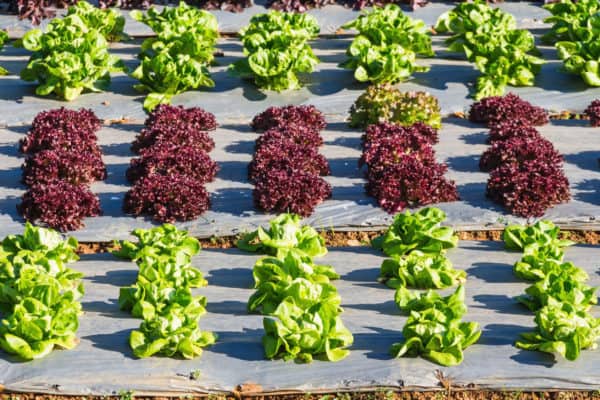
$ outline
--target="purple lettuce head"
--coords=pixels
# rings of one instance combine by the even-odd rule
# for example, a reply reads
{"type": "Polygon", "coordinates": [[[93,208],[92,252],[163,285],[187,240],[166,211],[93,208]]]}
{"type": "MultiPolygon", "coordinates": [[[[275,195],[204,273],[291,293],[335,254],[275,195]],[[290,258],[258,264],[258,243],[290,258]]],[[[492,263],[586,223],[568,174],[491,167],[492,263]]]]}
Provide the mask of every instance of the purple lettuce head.
{"type": "Polygon", "coordinates": [[[295,106],[291,105],[282,107],[271,107],[260,114],[255,116],[251,124],[254,131],[262,132],[277,127],[284,127],[289,124],[302,126],[319,131],[326,127],[326,123],[323,114],[315,107],[311,105],[305,105],[295,106]]]}
{"type": "Polygon", "coordinates": [[[280,170],[270,170],[257,177],[253,196],[256,207],[267,212],[292,212],[306,217],[312,214],[316,206],[331,196],[331,186],[322,178],[316,175],[302,171],[289,169],[284,169],[280,170]]]}
{"type": "Polygon", "coordinates": [[[249,166],[249,179],[252,181],[256,180],[258,176],[263,175],[271,170],[292,169],[299,170],[316,175],[328,175],[330,172],[328,163],[325,157],[320,154],[316,148],[303,146],[287,140],[276,141],[275,140],[264,144],[255,151],[253,159],[249,166]]]}
{"type": "Polygon", "coordinates": [[[469,118],[472,122],[489,123],[499,122],[516,119],[522,119],[528,121],[530,125],[538,126],[548,123],[548,115],[542,108],[534,106],[513,93],[509,93],[503,96],[494,96],[482,99],[481,101],[474,103],[471,107],[469,114],[469,118]]]}
{"type": "Polygon", "coordinates": [[[177,174],[169,176],[154,174],[141,177],[127,193],[124,200],[124,211],[136,216],[143,215],[151,216],[155,220],[161,222],[186,221],[195,219],[210,208],[210,197],[203,184],[196,179],[185,175],[177,174]]]}
{"type": "Polygon", "coordinates": [[[75,185],[63,180],[57,180],[43,184],[33,184],[22,197],[22,201],[17,207],[18,212],[27,220],[33,223],[43,223],[52,228],[62,231],[76,230],[83,227],[83,218],[101,215],[99,200],[86,185],[75,185]]]}
{"type": "Polygon", "coordinates": [[[148,148],[143,151],[143,155],[139,158],[131,159],[130,168],[126,171],[127,179],[131,182],[135,182],[140,178],[144,176],[153,174],[166,175],[186,175],[202,183],[212,182],[218,171],[218,166],[216,162],[212,160],[206,152],[200,149],[193,147],[171,145],[163,142],[148,148]]]}
{"type": "Polygon", "coordinates": [[[560,203],[567,202],[570,198],[569,182],[561,168],[542,159],[537,159],[516,163],[503,164],[491,172],[487,185],[486,195],[493,201],[506,207],[510,213],[523,217],[542,217],[546,210],[560,203]]]}
{"type": "Polygon", "coordinates": [[[106,179],[106,167],[102,160],[101,154],[99,150],[90,152],[70,151],[60,148],[56,150],[43,150],[36,153],[32,156],[26,158],[22,167],[23,171],[22,180],[26,185],[31,185],[47,183],[59,179],[64,180],[72,184],[85,184],[106,179]]]}

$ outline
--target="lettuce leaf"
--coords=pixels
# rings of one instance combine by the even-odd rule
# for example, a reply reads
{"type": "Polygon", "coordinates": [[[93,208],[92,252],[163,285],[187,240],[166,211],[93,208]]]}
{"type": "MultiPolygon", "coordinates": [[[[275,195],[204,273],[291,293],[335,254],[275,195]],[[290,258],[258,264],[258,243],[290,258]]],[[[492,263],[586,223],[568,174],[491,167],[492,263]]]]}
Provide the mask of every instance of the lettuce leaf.
{"type": "Polygon", "coordinates": [[[396,215],[392,224],[385,234],[373,240],[372,245],[374,248],[381,249],[389,256],[396,255],[401,256],[416,250],[426,254],[438,254],[450,248],[456,247],[458,239],[452,228],[439,226],[446,217],[445,213],[441,209],[426,207],[414,213],[408,211],[396,215]]]}
{"type": "Polygon", "coordinates": [[[381,266],[379,281],[385,283],[388,287],[396,289],[400,287],[409,287],[423,289],[439,289],[448,287],[463,283],[466,279],[466,272],[462,270],[458,270],[454,269],[451,262],[443,255],[438,254],[436,255],[425,254],[418,250],[414,250],[410,254],[403,256],[393,255],[391,258],[384,260],[381,266]]]}
{"type": "Polygon", "coordinates": [[[472,322],[462,322],[461,318],[467,311],[464,301],[465,295],[464,286],[459,286],[453,295],[445,297],[440,296],[437,292],[429,290],[421,294],[413,293],[403,287],[399,288],[396,293],[396,302],[400,309],[410,315],[402,331],[403,340],[391,346],[391,354],[395,357],[409,356],[414,357],[419,355],[431,361],[444,366],[452,366],[460,364],[463,360],[463,351],[478,340],[481,334],[478,323],[472,322]]]}

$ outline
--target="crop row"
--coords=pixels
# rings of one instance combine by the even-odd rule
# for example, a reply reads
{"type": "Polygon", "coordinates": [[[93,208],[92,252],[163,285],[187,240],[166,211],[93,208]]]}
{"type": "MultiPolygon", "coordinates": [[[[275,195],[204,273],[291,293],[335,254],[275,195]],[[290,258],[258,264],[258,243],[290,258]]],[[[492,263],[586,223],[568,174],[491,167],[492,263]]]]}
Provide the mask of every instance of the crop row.
{"type": "Polygon", "coordinates": [[[254,118],[251,125],[253,130],[263,132],[256,141],[253,158],[248,168],[248,179],[256,185],[253,194],[256,207],[267,212],[282,212],[289,211],[304,216],[309,216],[317,205],[331,196],[331,186],[321,176],[330,174],[328,162],[317,150],[324,143],[320,132],[326,125],[323,115],[313,106],[289,106],[285,107],[271,107],[254,118]]]}
{"type": "Polygon", "coordinates": [[[397,307],[409,316],[402,331],[403,337],[402,341],[392,345],[391,354],[395,357],[420,355],[427,359],[445,366],[459,365],[463,359],[463,350],[478,340],[481,334],[478,323],[472,322],[462,322],[461,318],[466,312],[464,282],[466,278],[466,271],[454,269],[451,262],[446,256],[446,250],[457,246],[458,238],[451,228],[439,226],[445,220],[445,215],[441,210],[434,208],[424,208],[413,214],[409,211],[397,215],[385,234],[373,240],[373,247],[381,249],[389,258],[383,261],[380,272],[380,281],[391,287],[396,289],[395,300],[397,307]],[[432,289],[439,289],[459,285],[454,294],[444,297],[432,289]],[[429,289],[423,293],[413,292],[408,288],[419,289],[429,289]]]}
{"type": "Polygon", "coordinates": [[[120,309],[128,311],[135,317],[144,319],[139,329],[131,332],[129,342],[135,356],[142,358],[154,355],[177,356],[190,359],[201,355],[203,347],[213,344],[218,339],[214,333],[200,330],[198,320],[206,311],[206,298],[200,295],[194,296],[191,289],[208,285],[202,273],[191,265],[191,258],[200,251],[200,245],[197,239],[188,236],[186,231],[180,231],[173,225],[166,224],[149,230],[135,230],[132,234],[138,238],[137,243],[126,241],[120,242],[120,249],[113,253],[119,257],[135,261],[139,268],[136,282],[128,287],[121,288],[118,301],[120,309]]]}
{"type": "Polygon", "coordinates": [[[152,112],[145,122],[145,126],[132,144],[132,151],[141,157],[131,160],[130,166],[126,173],[128,180],[134,184],[124,197],[124,211],[135,216],[147,215],[158,221],[191,220],[208,210],[210,206],[210,197],[205,187],[206,183],[213,181],[218,170],[218,165],[209,157],[208,152],[214,148],[214,142],[207,132],[217,128],[215,116],[199,108],[189,108],[161,105],[152,112]]]}
{"type": "Polygon", "coordinates": [[[20,143],[20,151],[26,156],[23,166],[22,182],[29,187],[17,208],[26,220],[45,224],[64,231],[78,229],[83,225],[82,218],[101,215],[99,198],[91,192],[89,185],[95,181],[100,181],[106,179],[106,171],[96,133],[101,128],[101,122],[91,110],[82,109],[77,111],[62,108],[41,113],[36,116],[27,135],[20,143]]]}
{"type": "MultiPolygon", "coordinates": [[[[29,19],[36,25],[40,23],[42,19],[51,18],[56,15],[55,8],[62,8],[76,4],[78,0],[37,0],[33,1],[17,0],[1,0],[0,4],[5,4],[9,12],[18,14],[20,19],[29,19]]],[[[300,12],[336,3],[357,10],[370,6],[377,6],[385,4],[387,0],[268,0],[266,4],[267,8],[291,12],[291,11],[300,12]]],[[[253,6],[253,0],[187,0],[186,3],[207,10],[219,10],[237,13],[241,12],[246,8],[253,6]]],[[[97,4],[102,8],[118,7],[124,9],[146,9],[156,2],[152,0],[99,0],[97,4]]],[[[409,4],[415,9],[426,4],[428,0],[403,0],[404,3],[409,4]]],[[[163,5],[169,2],[159,1],[158,4],[163,5]]]]}
{"type": "Polygon", "coordinates": [[[526,227],[520,226],[510,226],[503,232],[506,249],[522,251],[524,256],[514,265],[514,272],[517,277],[533,283],[518,300],[535,313],[536,329],[532,332],[523,333],[515,345],[519,348],[559,354],[571,361],[576,360],[584,349],[595,349],[600,335],[600,319],[595,318],[590,312],[591,305],[597,304],[596,289],[587,285],[586,282],[589,278],[586,272],[570,262],[564,262],[564,247],[572,245],[571,241],[560,239],[560,230],[548,221],[540,221],[534,225],[526,227]]]}
{"type": "Polygon", "coordinates": [[[557,204],[567,202],[570,198],[569,182],[563,171],[563,158],[554,147],[552,143],[540,135],[535,126],[546,124],[549,118],[542,109],[536,107],[514,95],[510,94],[503,97],[490,97],[472,105],[470,115],[471,121],[487,123],[490,129],[488,142],[492,145],[480,158],[480,170],[490,172],[486,194],[489,198],[505,207],[513,214],[525,217],[541,217],[547,209],[557,204]]]}
{"type": "Polygon", "coordinates": [[[263,339],[265,355],[268,359],[279,358],[309,362],[315,357],[323,358],[329,361],[338,361],[350,354],[346,347],[353,345],[353,336],[341,320],[341,299],[331,280],[340,278],[331,265],[316,265],[312,258],[322,256],[327,253],[323,238],[311,226],[301,226],[300,216],[293,214],[282,214],[270,222],[270,229],[259,228],[255,231],[245,235],[236,244],[241,250],[269,254],[256,262],[253,268],[254,285],[255,291],[250,298],[248,304],[248,312],[259,312],[266,316],[263,321],[265,332],[263,339]]]}
{"type": "Polygon", "coordinates": [[[435,98],[422,92],[409,94],[406,102],[399,90],[388,87],[379,88],[373,88],[358,99],[351,111],[351,122],[362,125],[372,121],[379,121],[387,119],[376,115],[360,118],[360,113],[367,114],[372,113],[377,108],[369,104],[370,98],[376,99],[390,109],[388,113],[392,116],[389,121],[370,124],[362,138],[363,152],[358,166],[368,165],[366,191],[377,199],[381,207],[389,213],[394,213],[403,209],[427,204],[459,200],[455,184],[444,177],[448,167],[436,161],[433,145],[438,142],[438,130],[426,123],[432,123],[439,128],[439,107],[435,98]],[[405,104],[414,105],[413,110],[409,107],[401,108],[405,104]],[[384,101],[396,97],[400,101],[384,101]]]}
{"type": "MultiPolygon", "coordinates": [[[[82,2],[70,7],[66,17],[52,20],[44,33],[39,29],[30,30],[16,44],[33,52],[28,64],[21,72],[22,80],[39,82],[35,93],[42,96],[53,94],[70,101],[85,91],[99,91],[109,86],[111,73],[126,71],[124,64],[108,51],[108,42],[123,39],[124,18],[115,9],[101,10],[82,2]]],[[[182,3],[177,7],[166,7],[160,12],[153,8],[144,13],[138,10],[131,11],[132,18],[149,26],[157,35],[144,41],[139,55],[140,63],[130,75],[140,82],[134,88],[149,93],[144,103],[145,110],[151,110],[158,104],[170,102],[173,96],[185,91],[215,86],[208,69],[214,62],[215,47],[219,36],[217,19],[211,14],[182,3]]],[[[435,27],[435,32],[452,34],[446,41],[449,51],[460,52],[481,72],[475,88],[475,99],[503,95],[507,86],[533,86],[544,61],[535,45],[534,37],[528,30],[516,29],[516,20],[512,15],[479,1],[462,3],[440,16],[435,27]]],[[[318,35],[320,29],[315,18],[308,14],[273,11],[251,17],[249,25],[239,32],[245,57],[229,66],[229,73],[251,81],[264,90],[281,91],[300,88],[302,84],[297,73],[311,74],[319,62],[308,43],[318,35]]],[[[397,5],[392,4],[363,12],[358,18],[342,27],[357,31],[357,35],[347,49],[347,60],[339,65],[354,71],[355,79],[361,82],[393,84],[407,80],[416,72],[426,72],[428,68],[417,64],[417,56],[433,57],[430,31],[423,22],[406,16],[397,5]]],[[[600,22],[596,2],[588,0],[575,2],[566,1],[545,6],[553,14],[546,21],[552,24],[551,32],[543,37],[544,41],[554,44],[567,72],[580,75],[587,85],[600,86],[600,71],[597,26],[600,22]]],[[[6,35],[0,36],[0,47],[6,35]]]]}
{"type": "MultiPolygon", "coordinates": [[[[409,208],[459,199],[455,183],[445,177],[447,166],[436,161],[433,145],[438,142],[438,128],[442,123],[436,98],[421,92],[403,93],[388,85],[371,86],[350,109],[350,125],[367,127],[362,138],[363,153],[358,162],[359,167],[366,165],[367,193],[376,198],[382,208],[391,214],[409,208]]],[[[159,105],[149,116],[130,149],[140,157],[132,159],[125,176],[134,185],[126,194],[123,207],[125,212],[134,216],[148,216],[159,222],[186,221],[195,219],[210,208],[210,195],[204,185],[214,180],[220,167],[208,155],[215,143],[208,133],[217,127],[215,116],[201,109],[159,105]]],[[[39,113],[26,137],[21,141],[20,150],[25,156],[22,182],[29,187],[17,208],[26,220],[64,231],[80,229],[83,225],[83,218],[101,215],[99,200],[88,185],[107,176],[96,134],[102,124],[91,110],[72,111],[62,108],[39,113]]],[[[546,112],[511,94],[503,97],[491,97],[474,104],[469,113],[470,121],[488,124],[490,148],[480,157],[480,170],[490,173],[485,194],[515,216],[540,217],[551,207],[570,200],[569,182],[563,170],[563,156],[534,127],[549,122],[546,112]]],[[[255,186],[253,195],[256,208],[266,212],[293,212],[303,216],[310,216],[319,204],[332,195],[332,187],[323,177],[330,173],[328,161],[318,151],[324,140],[320,131],[327,126],[323,114],[313,106],[270,107],[251,122],[253,131],[263,132],[256,141],[253,158],[248,167],[248,178],[255,186]]],[[[595,100],[586,111],[592,122],[596,123],[598,107],[595,100]]]]}
{"type": "MultiPolygon", "coordinates": [[[[265,357],[309,362],[314,358],[338,361],[346,357],[354,338],[341,319],[341,299],[332,281],[339,278],[332,266],[317,264],[312,260],[327,253],[323,238],[310,226],[303,226],[298,215],[282,214],[270,222],[269,228],[262,228],[242,236],[236,245],[242,250],[265,254],[253,266],[254,290],[248,301],[248,311],[263,314],[265,357]]],[[[424,208],[418,212],[398,214],[385,234],[373,241],[372,245],[389,256],[382,263],[379,281],[395,289],[395,303],[408,317],[402,332],[402,340],[391,347],[392,356],[420,356],[446,366],[457,365],[463,361],[463,351],[478,340],[481,333],[477,323],[461,321],[468,308],[464,305],[466,272],[454,269],[445,251],[456,246],[458,239],[451,228],[440,225],[446,216],[440,209],[424,208]],[[459,285],[454,294],[444,297],[433,290],[459,285]],[[428,289],[420,294],[409,289],[428,289]]],[[[83,294],[82,274],[67,267],[68,263],[78,260],[76,239],[64,240],[57,232],[27,224],[23,235],[9,235],[0,243],[0,302],[5,313],[0,325],[0,347],[26,360],[45,357],[55,348],[71,349],[77,345],[78,318],[82,310],[79,300],[83,294]]],[[[200,356],[203,348],[217,341],[216,334],[199,329],[198,320],[205,312],[206,298],[191,291],[207,284],[202,273],[191,265],[191,260],[200,250],[199,242],[170,224],[150,229],[133,231],[136,242],[122,241],[114,256],[135,261],[139,269],[136,282],[120,289],[119,307],[142,319],[140,328],[131,332],[129,341],[134,355],[141,358],[156,355],[189,358],[200,356]]],[[[596,289],[587,285],[588,274],[572,263],[563,261],[565,247],[573,243],[560,239],[560,231],[551,222],[541,221],[531,226],[508,226],[504,233],[506,249],[523,251],[523,257],[513,265],[516,276],[533,283],[517,300],[535,313],[536,331],[522,334],[515,344],[519,348],[557,354],[574,361],[584,349],[595,348],[600,337],[600,320],[590,314],[590,307],[597,303],[596,289]]]]}

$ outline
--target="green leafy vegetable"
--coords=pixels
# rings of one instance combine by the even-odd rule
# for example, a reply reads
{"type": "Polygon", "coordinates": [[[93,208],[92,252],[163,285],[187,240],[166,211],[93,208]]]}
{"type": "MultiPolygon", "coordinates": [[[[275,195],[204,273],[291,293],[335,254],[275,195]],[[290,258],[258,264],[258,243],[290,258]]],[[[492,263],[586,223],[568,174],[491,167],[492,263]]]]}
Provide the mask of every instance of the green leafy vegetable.
{"type": "Polygon", "coordinates": [[[322,237],[311,226],[301,226],[299,216],[294,214],[282,214],[270,221],[270,228],[267,232],[261,228],[243,237],[237,244],[240,249],[255,252],[265,252],[273,256],[258,259],[253,269],[256,290],[250,298],[248,304],[248,311],[257,311],[269,316],[263,320],[265,332],[263,342],[266,358],[296,359],[301,362],[310,362],[316,357],[331,361],[341,360],[349,354],[346,348],[353,343],[353,336],[343,324],[340,315],[343,310],[340,306],[341,300],[336,288],[329,281],[340,277],[331,266],[314,264],[312,257],[325,255],[327,251],[322,237]]]}
{"type": "Polygon", "coordinates": [[[198,326],[198,320],[205,312],[206,300],[205,296],[193,296],[191,289],[203,286],[207,283],[200,271],[191,265],[191,258],[201,250],[198,240],[188,236],[187,232],[178,230],[175,226],[167,224],[149,230],[137,229],[132,234],[138,238],[137,243],[126,241],[121,242],[121,249],[113,253],[117,256],[134,260],[140,266],[136,284],[121,289],[119,299],[121,309],[131,311],[132,316],[144,318],[139,330],[131,331],[130,344],[135,356],[142,358],[158,354],[168,356],[180,355],[185,358],[193,358],[202,354],[202,348],[214,343],[218,337],[214,333],[201,331],[198,326]]]}
{"type": "Polygon", "coordinates": [[[2,242],[0,249],[0,305],[5,316],[0,325],[0,347],[26,360],[41,358],[47,355],[56,347],[71,349],[79,343],[76,334],[79,325],[78,317],[81,313],[81,305],[78,301],[85,291],[81,279],[84,275],[69,268],[65,264],[78,260],[75,250],[78,242],[73,238],[64,241],[58,232],[44,228],[34,227],[27,222],[23,235],[9,235],[2,242]]]}
{"type": "Polygon", "coordinates": [[[310,73],[319,62],[307,42],[317,36],[320,30],[316,19],[308,14],[290,13],[273,10],[266,14],[259,14],[252,17],[249,25],[239,32],[247,58],[238,61],[230,66],[231,73],[244,79],[253,79],[258,87],[279,92],[292,89],[299,89],[301,85],[296,73],[310,73]]]}
{"type": "MultiPolygon", "coordinates": [[[[0,49],[1,51],[4,45],[8,40],[8,33],[5,31],[0,29],[0,49]]],[[[0,66],[0,76],[8,74],[8,70],[0,66]]]]}
{"type": "Polygon", "coordinates": [[[593,304],[597,304],[596,289],[585,284],[588,278],[587,273],[570,262],[563,262],[564,252],[563,247],[573,245],[571,241],[559,239],[560,229],[548,221],[540,221],[534,225],[526,227],[518,226],[508,226],[503,235],[506,248],[524,251],[524,257],[514,265],[514,270],[517,277],[536,282],[527,289],[525,295],[519,296],[518,300],[536,313],[535,321],[537,326],[535,331],[521,334],[521,340],[516,341],[516,346],[523,349],[559,354],[571,361],[577,359],[582,349],[597,347],[596,341],[600,335],[600,320],[593,317],[588,311],[593,304]]]}
{"type": "Polygon", "coordinates": [[[519,86],[533,86],[535,81],[535,75],[539,73],[544,60],[536,56],[540,54],[536,47],[533,35],[526,30],[516,29],[516,22],[513,16],[497,8],[492,8],[481,0],[477,0],[473,2],[459,4],[453,9],[441,15],[436,23],[435,30],[439,33],[451,32],[455,34],[446,40],[450,51],[464,52],[467,59],[475,64],[482,74],[477,80],[475,97],[477,100],[487,97],[504,95],[506,85],[519,86]]]}
{"type": "Polygon", "coordinates": [[[188,360],[202,355],[202,348],[216,343],[217,337],[214,333],[200,330],[198,326],[198,318],[205,312],[204,307],[196,303],[190,303],[186,307],[177,303],[173,303],[162,313],[150,318],[144,318],[139,330],[132,331],[130,338],[130,344],[135,356],[142,358],[158,354],[170,357],[179,354],[188,360]]]}
{"type": "Polygon", "coordinates": [[[575,243],[569,240],[559,239],[560,229],[551,222],[541,220],[530,226],[514,225],[506,227],[503,233],[503,239],[505,244],[505,248],[510,250],[525,251],[528,246],[535,245],[538,247],[551,247],[555,253],[554,258],[558,259],[562,259],[563,255],[562,248],[570,246],[575,243]]]}
{"type": "Polygon", "coordinates": [[[119,251],[112,252],[115,255],[122,258],[130,259],[137,262],[144,257],[156,257],[165,256],[169,258],[175,257],[178,264],[188,264],[193,256],[197,254],[200,250],[200,245],[197,239],[190,237],[186,231],[178,230],[173,224],[162,224],[164,225],[151,229],[136,229],[131,233],[138,239],[136,243],[128,241],[121,241],[119,251]]]}
{"type": "Polygon", "coordinates": [[[141,61],[140,65],[130,75],[141,82],[134,86],[136,90],[149,92],[144,102],[144,109],[150,111],[160,104],[168,104],[174,95],[203,86],[214,87],[214,82],[210,77],[208,66],[213,62],[215,47],[218,37],[218,26],[216,18],[207,11],[201,10],[181,2],[178,7],[165,7],[160,13],[152,7],[145,15],[136,10],[131,12],[132,18],[145,24],[152,28],[157,36],[146,39],[143,43],[139,57],[141,61]]]}
{"type": "Polygon", "coordinates": [[[481,334],[478,323],[472,322],[462,322],[461,318],[466,313],[467,309],[464,303],[465,293],[463,286],[459,286],[454,294],[447,297],[441,297],[437,292],[430,290],[421,294],[413,293],[403,287],[399,288],[396,293],[396,304],[405,312],[410,313],[407,321],[403,329],[403,341],[392,345],[391,352],[394,357],[409,356],[413,357],[419,355],[433,362],[446,366],[459,365],[463,359],[463,350],[477,341],[481,334]]]}
{"type": "Polygon", "coordinates": [[[431,41],[426,24],[420,20],[414,20],[403,13],[400,7],[395,4],[389,4],[382,8],[376,7],[369,11],[365,11],[356,19],[342,26],[343,29],[355,29],[359,32],[347,50],[348,60],[340,64],[340,67],[354,70],[354,78],[361,82],[369,81],[376,83],[396,83],[406,80],[415,72],[426,72],[430,68],[416,65],[416,55],[430,56],[434,55],[431,45],[431,41]]]}
{"type": "Polygon", "coordinates": [[[86,1],[80,1],[68,8],[67,15],[78,15],[85,24],[91,29],[99,31],[108,41],[113,42],[124,40],[128,38],[123,31],[125,24],[125,19],[117,9],[100,9],[92,5],[86,1]]]}
{"type": "Polygon", "coordinates": [[[445,213],[441,210],[437,208],[426,207],[414,213],[408,211],[396,215],[393,222],[384,235],[376,238],[372,241],[372,246],[376,248],[381,249],[389,256],[396,255],[405,255],[415,250],[419,251],[426,254],[438,254],[449,248],[457,247],[458,239],[452,228],[439,226],[446,217],[445,213]]]}
{"type": "Polygon", "coordinates": [[[438,289],[453,286],[466,281],[466,272],[462,270],[458,270],[454,269],[451,262],[444,255],[438,254],[433,255],[425,254],[418,250],[415,250],[405,256],[392,255],[392,258],[384,260],[381,266],[380,281],[385,283],[389,288],[409,287],[423,289],[438,289]]]}
{"type": "Polygon", "coordinates": [[[597,0],[586,0],[578,1],[562,0],[562,1],[544,6],[552,15],[543,21],[552,24],[551,31],[541,37],[543,42],[556,45],[559,58],[564,62],[563,68],[566,72],[578,75],[590,86],[600,86],[600,73],[599,69],[600,55],[600,48],[598,44],[600,37],[600,17],[599,13],[600,7],[597,0]]]}
{"type": "Polygon", "coordinates": [[[576,266],[571,262],[563,262],[543,255],[537,256],[534,255],[524,256],[524,257],[514,265],[514,273],[518,278],[529,281],[537,281],[545,279],[547,275],[557,272],[565,271],[569,273],[573,279],[580,282],[584,282],[589,278],[587,273],[582,269],[576,266]]]}
{"type": "Polygon", "coordinates": [[[568,303],[578,309],[588,311],[592,304],[597,304],[596,288],[591,287],[574,277],[568,269],[553,271],[547,274],[544,278],[526,289],[526,295],[521,296],[517,299],[531,310],[536,311],[542,307],[549,305],[553,300],[557,303],[564,302],[568,303]]]}
{"type": "Polygon", "coordinates": [[[350,109],[350,119],[349,123],[350,127],[365,128],[369,125],[384,122],[389,122],[405,126],[410,126],[417,122],[422,122],[436,129],[441,128],[441,120],[440,107],[437,98],[425,92],[402,92],[388,84],[370,85],[364,93],[360,95],[350,109]]]}
{"type": "MultiPolygon", "coordinates": [[[[311,362],[314,354],[329,361],[338,361],[346,357],[350,352],[345,348],[353,344],[353,337],[349,330],[345,327],[339,315],[340,311],[338,300],[332,297],[323,299],[319,297],[310,308],[298,306],[292,299],[287,299],[281,302],[273,314],[273,318],[265,318],[263,322],[265,333],[263,340],[266,358],[281,357],[285,360],[296,359],[303,362],[311,362]]],[[[311,293],[310,289],[305,291],[311,293]]]]}
{"type": "Polygon", "coordinates": [[[261,226],[255,231],[247,234],[237,241],[237,247],[246,251],[266,253],[272,255],[276,255],[282,250],[293,250],[312,257],[319,257],[327,254],[327,248],[325,247],[324,240],[315,229],[307,225],[301,227],[301,216],[294,214],[283,213],[270,221],[270,230],[264,230],[261,226]]]}
{"type": "Polygon", "coordinates": [[[570,0],[560,0],[560,1],[544,5],[544,8],[553,15],[544,19],[544,23],[552,24],[550,31],[542,36],[542,42],[549,44],[553,44],[559,41],[568,40],[572,38],[575,31],[586,27],[587,21],[593,15],[600,11],[600,6],[597,0],[578,0],[574,2],[570,0]]]}
{"type": "Polygon", "coordinates": [[[60,98],[69,101],[73,100],[85,91],[99,92],[107,88],[110,83],[110,73],[122,71],[126,69],[121,59],[108,53],[108,43],[102,33],[88,26],[79,15],[73,14],[60,19],[55,19],[50,22],[45,33],[38,29],[34,29],[27,32],[22,39],[22,46],[33,53],[27,65],[21,72],[21,78],[26,81],[38,81],[39,85],[36,89],[36,95],[44,96],[54,93],[60,98]]]}
{"type": "Polygon", "coordinates": [[[560,238],[560,229],[551,222],[541,220],[530,226],[513,225],[506,227],[503,233],[505,248],[511,250],[519,250],[523,252],[523,257],[514,266],[514,272],[517,277],[530,281],[537,281],[542,280],[549,274],[553,272],[568,271],[574,279],[583,282],[587,280],[588,276],[586,272],[570,263],[563,263],[564,253],[564,247],[571,246],[574,242],[560,238]]]}
{"type": "Polygon", "coordinates": [[[597,348],[597,342],[600,335],[600,319],[595,318],[588,313],[567,302],[560,302],[550,299],[549,304],[536,312],[535,320],[537,327],[535,331],[521,334],[521,339],[515,343],[518,348],[559,354],[572,362],[578,358],[581,350],[597,348]]]}
{"type": "Polygon", "coordinates": [[[256,290],[250,298],[248,304],[248,310],[252,312],[260,308],[263,314],[272,314],[279,304],[289,295],[291,287],[296,284],[298,279],[301,279],[316,283],[323,286],[323,290],[333,291],[337,292],[333,286],[329,284],[330,279],[337,279],[340,277],[330,265],[314,265],[310,257],[302,256],[295,252],[290,252],[281,258],[273,257],[268,257],[262,258],[256,262],[253,269],[253,273],[256,290]]]}
{"type": "Polygon", "coordinates": [[[564,70],[570,73],[580,75],[587,85],[596,87],[600,85],[600,46],[597,44],[600,39],[600,15],[595,14],[580,24],[580,26],[575,25],[570,31],[569,38],[555,43],[559,58],[564,62],[564,70]]]}

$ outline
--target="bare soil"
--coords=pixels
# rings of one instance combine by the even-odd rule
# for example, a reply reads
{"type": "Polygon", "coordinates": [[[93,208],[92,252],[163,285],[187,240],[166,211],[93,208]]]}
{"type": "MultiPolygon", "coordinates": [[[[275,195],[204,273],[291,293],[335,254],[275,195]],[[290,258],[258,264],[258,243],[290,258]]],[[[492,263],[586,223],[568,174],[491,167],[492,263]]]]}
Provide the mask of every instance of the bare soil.
{"type": "Polygon", "coordinates": [[[516,390],[504,391],[472,390],[406,391],[398,392],[383,388],[375,391],[368,391],[312,394],[307,392],[289,393],[259,393],[236,391],[226,395],[219,394],[201,395],[183,395],[176,397],[161,397],[137,396],[133,393],[125,393],[114,396],[79,396],[45,395],[26,393],[5,393],[1,395],[1,400],[184,400],[203,400],[207,399],[214,400],[343,400],[600,400],[600,391],[557,391],[535,392],[524,392],[516,390]]]}
{"type": "MultiPolygon", "coordinates": [[[[360,232],[356,231],[350,232],[342,232],[322,231],[321,234],[324,238],[327,247],[349,247],[368,246],[372,239],[384,233],[384,231],[360,232]]],[[[596,245],[600,244],[600,231],[562,231],[563,238],[567,238],[580,244],[587,244],[596,245]]],[[[460,240],[497,241],[502,241],[502,231],[498,230],[491,230],[487,231],[465,231],[457,232],[460,240]]],[[[235,244],[240,236],[224,236],[199,239],[203,248],[222,249],[235,248],[235,244]]],[[[113,242],[81,242],[77,251],[81,254],[88,254],[109,252],[117,248],[113,242]]]]}

